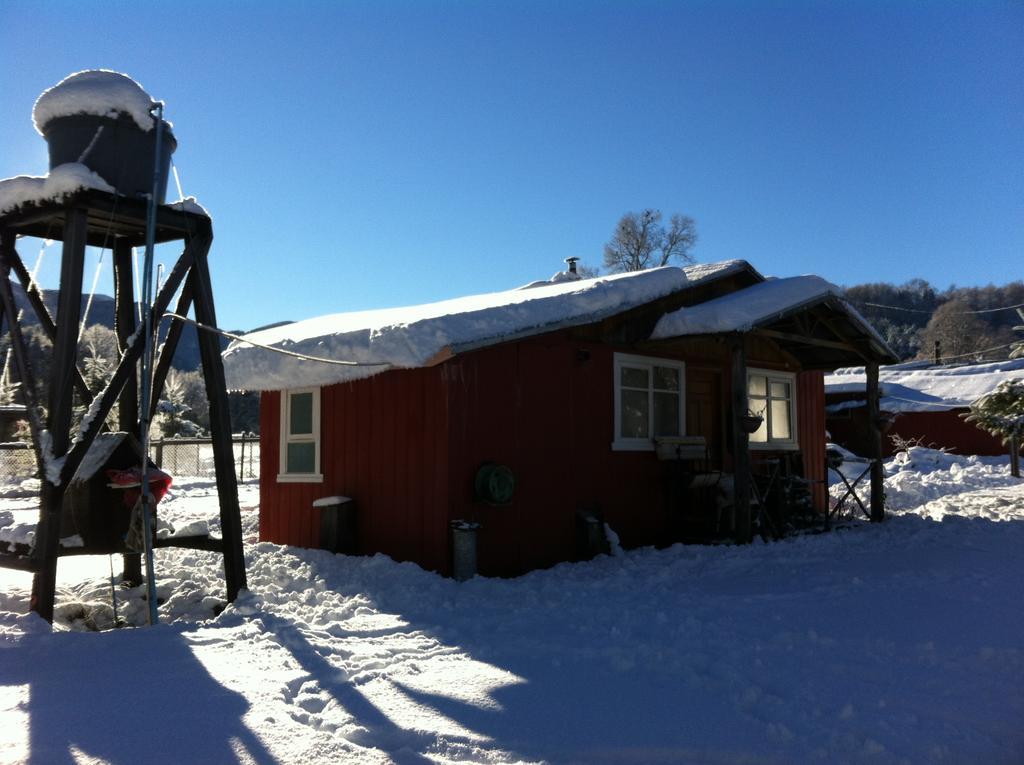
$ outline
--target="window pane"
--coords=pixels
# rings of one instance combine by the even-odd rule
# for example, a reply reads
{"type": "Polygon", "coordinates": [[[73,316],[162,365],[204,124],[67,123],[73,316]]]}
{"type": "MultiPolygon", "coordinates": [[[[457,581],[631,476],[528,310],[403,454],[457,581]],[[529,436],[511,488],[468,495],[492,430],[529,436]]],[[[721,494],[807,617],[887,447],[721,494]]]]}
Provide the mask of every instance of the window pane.
{"type": "Polygon", "coordinates": [[[655,390],[675,391],[679,390],[680,377],[678,369],[674,368],[656,366],[654,369],[654,386],[655,390]]]}
{"type": "Polygon", "coordinates": [[[313,434],[313,392],[300,393],[290,394],[290,402],[289,435],[313,434]]]}
{"type": "Polygon", "coordinates": [[[792,438],[790,416],[790,402],[786,401],[772,401],[771,408],[771,438],[774,440],[788,440],[792,438]]]}
{"type": "Polygon", "coordinates": [[[681,436],[679,425],[680,414],[678,393],[669,393],[655,392],[654,397],[654,436],[681,436]]]}
{"type": "Polygon", "coordinates": [[[649,374],[648,370],[643,368],[627,367],[621,367],[620,381],[622,386],[647,389],[649,386],[649,374]]]}
{"type": "Polygon", "coordinates": [[[621,390],[621,438],[649,438],[649,429],[648,394],[644,391],[621,390]]]}
{"type": "Polygon", "coordinates": [[[781,398],[790,399],[790,384],[785,382],[777,382],[773,381],[771,384],[771,396],[774,398],[781,398]]]}
{"type": "Polygon", "coordinates": [[[316,445],[312,442],[303,442],[299,443],[289,443],[287,446],[287,465],[286,472],[290,474],[295,473],[311,474],[315,472],[315,451],[316,445]]]}
{"type": "Polygon", "coordinates": [[[759,395],[763,396],[767,394],[767,380],[765,376],[761,375],[750,375],[748,379],[748,395],[759,395]]]}

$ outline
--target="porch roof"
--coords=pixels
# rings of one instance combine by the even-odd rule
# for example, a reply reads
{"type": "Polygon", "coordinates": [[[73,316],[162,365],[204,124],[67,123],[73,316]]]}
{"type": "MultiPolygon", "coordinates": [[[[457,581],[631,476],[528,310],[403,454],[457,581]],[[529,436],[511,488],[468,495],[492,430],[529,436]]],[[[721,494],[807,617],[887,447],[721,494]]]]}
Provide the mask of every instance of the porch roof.
{"type": "Polygon", "coordinates": [[[808,368],[834,369],[850,362],[876,361],[882,363],[891,363],[899,360],[885,341],[858,311],[842,298],[840,288],[817,276],[805,275],[786,278],[772,278],[695,306],[681,308],[667,314],[659,320],[651,335],[652,341],[663,341],[681,337],[733,334],[757,333],[771,338],[808,368]]]}

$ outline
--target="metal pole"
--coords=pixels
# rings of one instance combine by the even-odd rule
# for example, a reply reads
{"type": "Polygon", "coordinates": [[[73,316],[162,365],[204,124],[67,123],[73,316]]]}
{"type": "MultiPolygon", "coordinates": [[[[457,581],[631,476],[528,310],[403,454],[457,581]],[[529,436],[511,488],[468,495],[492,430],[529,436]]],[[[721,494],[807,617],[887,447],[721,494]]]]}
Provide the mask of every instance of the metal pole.
{"type": "Polygon", "coordinates": [[[144,351],[142,357],[140,403],[140,432],[141,451],[143,456],[141,470],[141,500],[142,506],[149,624],[154,625],[158,623],[150,509],[153,504],[148,475],[150,415],[150,401],[152,392],[153,332],[152,320],[153,292],[153,267],[155,240],[156,214],[161,180],[161,167],[163,111],[163,102],[157,102],[155,109],[156,132],[153,183],[147,207],[146,245],[142,283],[142,298],[144,329],[144,351]]]}

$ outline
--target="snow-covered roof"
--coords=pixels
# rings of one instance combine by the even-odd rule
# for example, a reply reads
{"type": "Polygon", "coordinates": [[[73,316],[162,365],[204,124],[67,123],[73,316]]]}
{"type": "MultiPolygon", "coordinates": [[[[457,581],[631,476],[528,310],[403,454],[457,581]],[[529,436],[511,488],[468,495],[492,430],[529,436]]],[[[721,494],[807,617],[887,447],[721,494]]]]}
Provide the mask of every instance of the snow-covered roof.
{"type": "MultiPolygon", "coordinates": [[[[882,367],[879,372],[881,395],[880,408],[888,412],[941,411],[967,407],[979,397],[994,390],[1001,382],[1015,378],[1024,378],[1024,358],[981,364],[969,364],[952,367],[936,367],[925,362],[913,362],[882,367]]],[[[840,369],[825,377],[825,394],[864,393],[867,384],[864,367],[840,369]]],[[[846,402],[846,409],[862,402],[846,402]]]]}
{"type": "Polygon", "coordinates": [[[534,334],[594,322],[682,290],[691,284],[683,268],[667,267],[649,270],[471,296],[417,306],[333,314],[247,334],[246,340],[320,358],[359,362],[360,366],[341,366],[287,356],[240,341],[231,342],[224,355],[227,382],[230,389],[276,390],[303,385],[324,385],[368,376],[392,368],[421,368],[446,355],[534,334]]]}
{"type": "Polygon", "coordinates": [[[652,340],[691,335],[748,331],[795,308],[831,296],[840,294],[838,287],[816,276],[800,276],[782,279],[769,279],[765,281],[695,306],[681,308],[662,317],[651,335],[652,340]]]}
{"type": "Polygon", "coordinates": [[[113,188],[102,178],[83,164],[77,163],[66,163],[53,168],[47,176],[32,176],[24,175],[0,180],[0,215],[10,212],[25,204],[36,204],[49,201],[58,201],[84,188],[91,188],[114,193],[113,188]]]}
{"type": "Polygon", "coordinates": [[[246,334],[246,340],[232,342],[223,354],[228,388],[248,390],[278,390],[290,387],[324,385],[366,377],[393,368],[425,367],[452,354],[531,335],[599,321],[682,290],[745,271],[762,278],[745,260],[731,260],[683,268],[667,267],[587,279],[566,280],[557,274],[551,280],[532,283],[520,288],[414,306],[334,314],[276,326],[246,334]],[[358,366],[344,366],[296,358],[251,345],[248,341],[321,359],[356,362],[358,366]]]}
{"type": "Polygon", "coordinates": [[[851,321],[886,349],[886,343],[863,317],[843,299],[841,288],[817,276],[806,275],[786,278],[770,278],[764,281],[695,306],[684,307],[663,316],[656,325],[651,338],[660,339],[683,336],[732,332],[745,332],[769,323],[802,308],[829,299],[838,300],[851,321]]]}
{"type": "Polygon", "coordinates": [[[684,270],[691,286],[746,271],[752,273],[759,281],[764,278],[757,270],[752,267],[748,261],[741,259],[733,259],[722,261],[684,266],[684,270]]]}
{"type": "Polygon", "coordinates": [[[33,123],[41,135],[46,124],[54,118],[79,114],[115,117],[122,113],[129,115],[143,131],[150,131],[155,123],[149,111],[156,104],[138,82],[124,74],[108,70],[87,70],[72,74],[40,95],[33,108],[33,123]]]}

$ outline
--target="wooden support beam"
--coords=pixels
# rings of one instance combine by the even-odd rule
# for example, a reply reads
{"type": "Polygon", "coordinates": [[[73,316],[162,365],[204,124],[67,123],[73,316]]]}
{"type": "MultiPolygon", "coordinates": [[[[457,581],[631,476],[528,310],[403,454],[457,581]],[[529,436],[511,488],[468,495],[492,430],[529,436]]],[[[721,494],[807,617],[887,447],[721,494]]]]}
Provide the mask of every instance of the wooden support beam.
{"type": "Polygon", "coordinates": [[[751,466],[749,448],[749,435],[742,425],[741,420],[748,410],[747,371],[744,336],[740,335],[732,339],[731,348],[731,381],[733,454],[735,527],[735,538],[738,543],[749,543],[752,539],[752,526],[750,496],[751,466]]]}
{"type": "Polygon", "coordinates": [[[841,350],[848,352],[858,353],[862,352],[854,346],[846,343],[807,336],[799,334],[785,332],[767,329],[761,329],[756,331],[758,334],[774,339],[806,345],[841,350]]]}
{"type": "MultiPolygon", "coordinates": [[[[50,380],[48,419],[51,457],[59,459],[67,453],[70,443],[70,430],[73,406],[74,372],[76,361],[87,231],[87,211],[81,207],[71,207],[66,210],[60,278],[60,290],[50,380]]],[[[54,482],[45,467],[42,484],[40,516],[37,526],[34,551],[39,567],[34,577],[30,608],[52,624],[55,594],[61,507],[67,480],[54,482]]]]}
{"type": "Polygon", "coordinates": [[[34,573],[37,569],[37,561],[29,556],[21,554],[13,554],[4,552],[0,552],[0,568],[5,568],[30,572],[34,573]]]}
{"type": "MultiPolygon", "coordinates": [[[[192,549],[219,552],[223,551],[223,540],[206,535],[160,538],[154,539],[153,548],[175,548],[192,549]]],[[[84,547],[60,547],[58,553],[60,557],[69,557],[104,554],[110,554],[106,550],[102,552],[84,547]]],[[[124,552],[129,549],[122,544],[111,552],[124,552]]]]}
{"type": "Polygon", "coordinates": [[[884,477],[882,459],[882,439],[879,402],[880,398],[879,375],[879,364],[873,361],[866,364],[866,381],[868,429],[868,457],[872,459],[870,480],[871,514],[869,519],[873,522],[881,522],[885,519],[884,496],[884,477]]]}
{"type": "MultiPolygon", "coordinates": [[[[132,248],[129,242],[118,238],[114,243],[112,254],[115,289],[115,332],[121,354],[127,349],[129,340],[136,330],[136,307],[134,297],[134,285],[132,255],[132,248]]],[[[138,375],[129,374],[118,398],[118,430],[138,434],[138,375]]],[[[143,582],[142,565],[142,556],[136,552],[123,553],[122,583],[135,587],[143,582]]]]}
{"type": "Polygon", "coordinates": [[[207,535],[199,536],[170,537],[165,539],[156,539],[154,542],[154,548],[178,548],[202,550],[216,552],[223,552],[225,549],[225,544],[223,538],[214,538],[207,535]]]}
{"type": "MultiPolygon", "coordinates": [[[[136,374],[136,366],[144,350],[144,340],[136,334],[135,339],[124,353],[110,381],[100,395],[100,401],[95,405],[93,418],[79,435],[76,442],[68,454],[61,472],[61,481],[66,483],[74,474],[100,430],[114,403],[130,376],[136,374]]],[[[193,264],[195,253],[199,250],[208,248],[212,234],[207,237],[197,237],[187,243],[182,254],[168,275],[164,284],[157,296],[152,310],[154,326],[165,311],[193,264]]]]}
{"type": "MultiPolygon", "coordinates": [[[[180,338],[185,323],[179,319],[172,318],[165,340],[160,350],[154,373],[149,418],[150,423],[155,416],[166,381],[180,338]]],[[[194,274],[190,273],[183,288],[174,312],[181,316],[186,316],[191,308],[194,285],[194,274]]]]}
{"type": "MultiPolygon", "coordinates": [[[[224,562],[228,601],[233,602],[241,590],[247,587],[243,553],[242,536],[226,385],[219,336],[211,332],[199,331],[198,338],[204,378],[210,410],[210,421],[224,550],[224,562]]],[[[212,233],[204,248],[197,250],[193,272],[194,306],[196,321],[211,327],[217,326],[212,287],[206,256],[212,233]]]]}
{"type": "MultiPolygon", "coordinates": [[[[115,288],[115,333],[117,337],[119,351],[123,354],[128,347],[129,340],[136,330],[136,306],[134,298],[134,287],[132,253],[132,247],[126,241],[117,240],[113,248],[113,265],[115,288]]],[[[136,376],[132,375],[126,381],[118,397],[119,409],[118,426],[121,431],[135,433],[138,419],[138,388],[136,376]]]]}
{"type": "MultiPolygon", "coordinates": [[[[12,247],[12,255],[10,259],[11,270],[16,274],[28,300],[39,321],[48,339],[55,344],[57,333],[56,324],[49,312],[38,288],[17,252],[12,247]]],[[[87,407],[94,397],[76,363],[72,369],[74,387],[87,407]]]]}
{"type": "Polygon", "coordinates": [[[43,474],[41,435],[44,426],[41,419],[41,410],[36,395],[36,378],[30,364],[25,341],[21,331],[21,326],[17,319],[17,308],[11,287],[10,278],[11,259],[15,252],[14,246],[15,236],[11,231],[0,232],[0,299],[3,309],[3,315],[10,332],[12,353],[21,383],[21,393],[25,402],[28,421],[36,459],[37,470],[43,474]]]}

